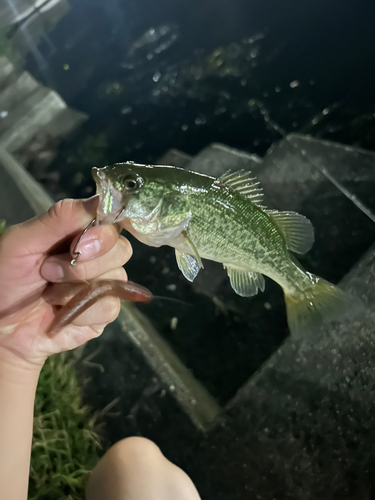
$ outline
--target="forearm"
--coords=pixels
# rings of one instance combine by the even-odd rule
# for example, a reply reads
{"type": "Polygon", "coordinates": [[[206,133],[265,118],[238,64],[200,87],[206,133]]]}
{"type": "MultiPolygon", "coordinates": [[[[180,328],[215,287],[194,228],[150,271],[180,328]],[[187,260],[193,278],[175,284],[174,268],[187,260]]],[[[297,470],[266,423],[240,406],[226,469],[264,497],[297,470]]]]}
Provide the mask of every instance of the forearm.
{"type": "Polygon", "coordinates": [[[1,498],[9,500],[26,500],[27,496],[32,436],[33,422],[33,412],[36,388],[39,374],[39,370],[24,363],[19,363],[13,358],[13,354],[2,351],[0,346],[0,490],[1,498]]]}

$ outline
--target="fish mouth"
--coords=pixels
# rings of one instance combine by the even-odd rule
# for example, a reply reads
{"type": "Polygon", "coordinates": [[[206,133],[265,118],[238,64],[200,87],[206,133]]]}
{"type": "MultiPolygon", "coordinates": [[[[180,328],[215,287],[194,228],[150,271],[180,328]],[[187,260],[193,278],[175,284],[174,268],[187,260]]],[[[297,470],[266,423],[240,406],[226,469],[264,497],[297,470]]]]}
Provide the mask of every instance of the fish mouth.
{"type": "Polygon", "coordinates": [[[97,189],[95,193],[99,195],[99,203],[97,211],[97,222],[100,224],[111,224],[120,220],[124,217],[121,217],[124,207],[121,191],[115,188],[105,172],[105,168],[98,168],[94,167],[92,170],[92,175],[95,181],[97,189]]]}

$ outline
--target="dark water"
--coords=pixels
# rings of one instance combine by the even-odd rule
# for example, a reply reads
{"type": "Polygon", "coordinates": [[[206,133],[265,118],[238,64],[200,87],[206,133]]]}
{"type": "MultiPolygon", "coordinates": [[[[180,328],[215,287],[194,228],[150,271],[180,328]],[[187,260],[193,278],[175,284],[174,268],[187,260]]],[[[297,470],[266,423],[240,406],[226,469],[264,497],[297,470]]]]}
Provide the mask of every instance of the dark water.
{"type": "MultiPolygon", "coordinates": [[[[79,197],[93,194],[94,186],[90,173],[92,167],[127,160],[153,163],[172,146],[193,155],[212,142],[219,142],[262,156],[281,135],[264,120],[263,108],[287,133],[293,131],[375,150],[375,3],[367,0],[284,1],[268,0],[206,0],[199,2],[167,0],[105,1],[74,0],[70,11],[50,34],[50,41],[39,46],[48,64],[48,73],[41,73],[32,57],[27,60],[28,67],[37,77],[57,90],[70,106],[87,113],[91,117],[81,129],[62,143],[55,161],[46,170],[30,163],[29,168],[56,197],[68,196],[79,197]]],[[[155,294],[176,296],[191,305],[180,306],[159,302],[144,309],[186,364],[220,402],[225,403],[287,336],[283,297],[280,289],[268,281],[266,291],[250,301],[234,296],[224,275],[215,267],[209,276],[219,276],[215,304],[207,291],[210,279],[190,285],[179,273],[171,249],[150,250],[134,242],[135,256],[127,267],[130,278],[148,286],[155,294]],[[178,328],[171,326],[177,319],[178,328]]],[[[349,255],[336,246],[327,250],[326,240],[319,241],[307,258],[308,268],[337,283],[373,240],[371,230],[361,231],[366,237],[349,255]]],[[[310,199],[303,212],[316,218],[321,227],[333,225],[342,217],[331,202],[332,217],[319,218],[320,197],[310,199]]],[[[336,207],[345,207],[350,202],[339,199],[336,207]]]]}
{"type": "Polygon", "coordinates": [[[172,146],[194,155],[213,140],[262,155],[279,136],[265,122],[252,100],[262,101],[273,119],[287,131],[298,131],[371,149],[375,149],[375,65],[374,25],[375,3],[368,0],[287,1],[209,0],[198,2],[163,0],[157,2],[113,0],[107,2],[74,0],[70,3],[72,8],[50,35],[50,43],[41,43],[40,48],[48,64],[48,76],[41,73],[30,55],[28,67],[47,84],[54,87],[70,105],[89,114],[90,119],[77,135],[65,141],[51,170],[62,177],[54,187],[50,176],[49,187],[61,192],[61,185],[73,196],[87,195],[92,188],[89,172],[91,166],[127,160],[153,162],[172,146]]]}

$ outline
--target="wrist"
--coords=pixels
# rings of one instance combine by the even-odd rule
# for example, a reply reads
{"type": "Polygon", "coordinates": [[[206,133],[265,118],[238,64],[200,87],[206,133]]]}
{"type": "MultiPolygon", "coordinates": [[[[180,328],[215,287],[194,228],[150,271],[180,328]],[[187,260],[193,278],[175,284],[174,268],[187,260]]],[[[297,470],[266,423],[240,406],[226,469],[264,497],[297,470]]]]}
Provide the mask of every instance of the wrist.
{"type": "Polygon", "coordinates": [[[16,383],[25,384],[29,383],[33,384],[37,383],[41,369],[42,369],[44,362],[38,362],[36,363],[28,361],[22,358],[15,353],[8,349],[0,345],[0,380],[5,380],[16,383]]]}

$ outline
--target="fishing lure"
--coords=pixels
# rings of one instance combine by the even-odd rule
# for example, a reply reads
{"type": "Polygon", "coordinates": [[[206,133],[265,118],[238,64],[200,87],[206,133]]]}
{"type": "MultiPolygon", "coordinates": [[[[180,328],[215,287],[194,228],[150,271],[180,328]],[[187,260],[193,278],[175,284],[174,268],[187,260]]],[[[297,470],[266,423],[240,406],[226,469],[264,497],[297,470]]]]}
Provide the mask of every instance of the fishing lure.
{"type": "Polygon", "coordinates": [[[149,302],[153,299],[153,295],[148,289],[130,281],[124,281],[112,279],[94,281],[90,283],[83,283],[81,288],[73,298],[57,312],[54,319],[49,328],[48,333],[56,332],[73,322],[76,318],[102,298],[110,296],[134,302],[141,302],[145,303],[149,302]]]}

